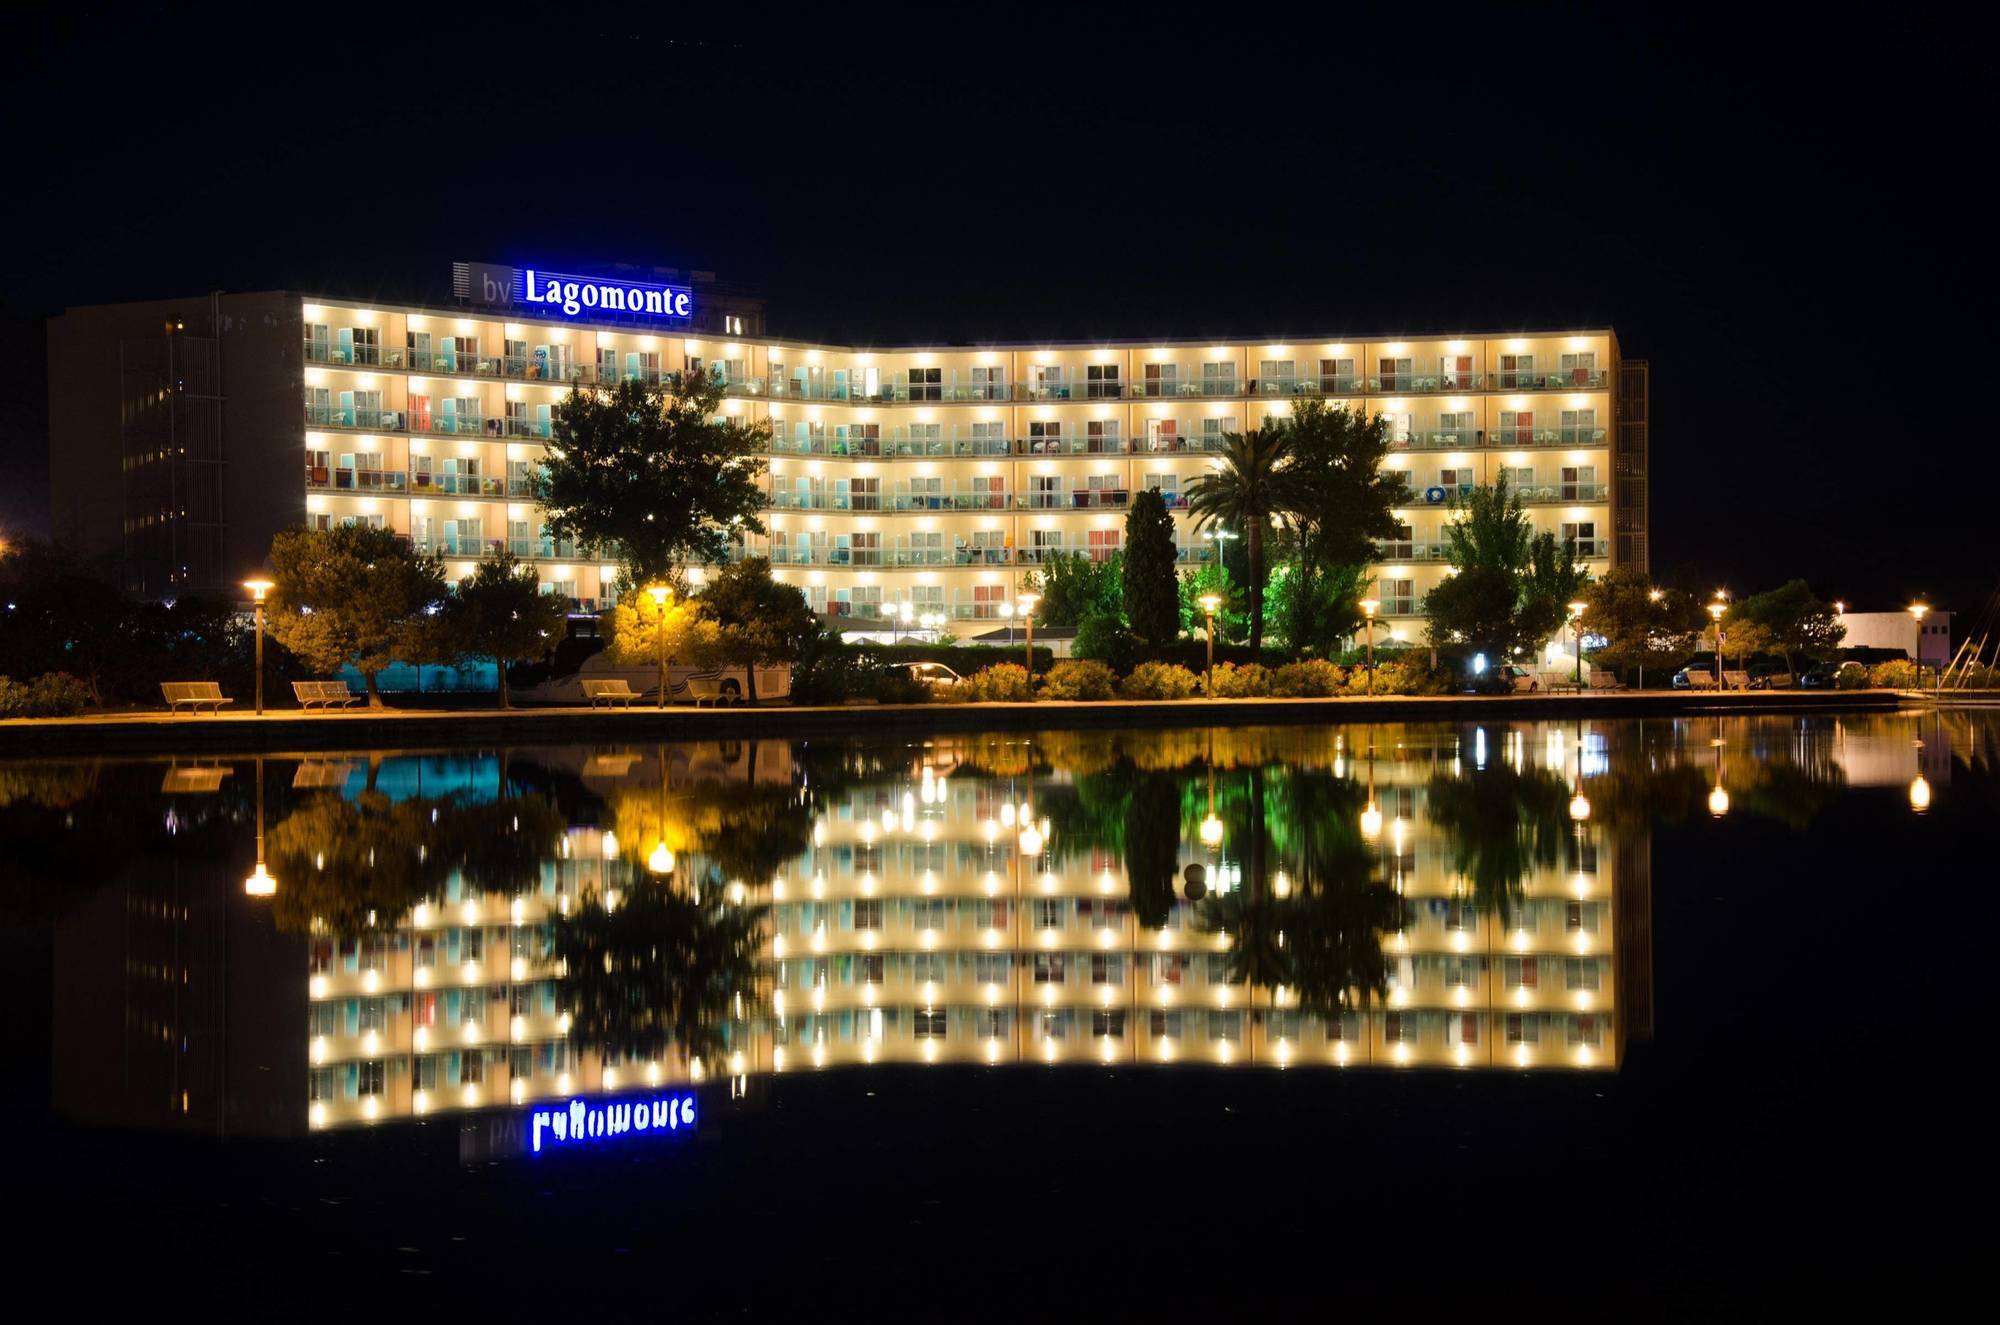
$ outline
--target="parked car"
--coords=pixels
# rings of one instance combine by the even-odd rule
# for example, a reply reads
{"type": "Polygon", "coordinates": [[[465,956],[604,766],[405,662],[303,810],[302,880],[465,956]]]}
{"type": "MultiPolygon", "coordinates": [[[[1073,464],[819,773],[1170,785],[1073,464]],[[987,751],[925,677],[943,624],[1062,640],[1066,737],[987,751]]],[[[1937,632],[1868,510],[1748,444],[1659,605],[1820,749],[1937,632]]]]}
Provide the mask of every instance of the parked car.
{"type": "Polygon", "coordinates": [[[1862,664],[1852,660],[1841,662],[1825,662],[1817,664],[1799,674],[1797,684],[1802,688],[1837,688],[1843,674],[1857,673],[1866,676],[1867,668],[1862,664]]]}
{"type": "Polygon", "coordinates": [[[1678,690],[1695,689],[1714,689],[1716,685],[1715,664],[1711,661],[1704,663],[1692,663],[1676,671],[1670,678],[1670,687],[1678,690]]]}
{"type": "Polygon", "coordinates": [[[1500,695],[1539,691],[1540,683],[1534,675],[1522,667],[1511,664],[1500,664],[1466,677],[1462,692],[1469,694],[1500,695]]]}
{"type": "Polygon", "coordinates": [[[1748,670],[1750,689],[1771,689],[1792,688],[1795,683],[1794,674],[1782,663],[1752,664],[1748,670]]]}
{"type": "Polygon", "coordinates": [[[964,683],[964,678],[945,664],[933,661],[926,661],[906,664],[907,671],[914,680],[928,684],[947,686],[956,686],[964,683]]]}

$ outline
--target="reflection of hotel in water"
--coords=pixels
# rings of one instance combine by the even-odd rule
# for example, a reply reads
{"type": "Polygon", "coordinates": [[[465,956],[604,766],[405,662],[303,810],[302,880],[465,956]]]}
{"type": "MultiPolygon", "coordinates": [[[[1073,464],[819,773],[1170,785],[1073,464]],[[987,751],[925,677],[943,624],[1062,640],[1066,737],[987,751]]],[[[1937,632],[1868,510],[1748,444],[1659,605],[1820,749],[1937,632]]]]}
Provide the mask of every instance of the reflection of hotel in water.
{"type": "MultiPolygon", "coordinates": [[[[903,773],[852,783],[816,805],[812,847],[765,887],[730,879],[728,897],[770,902],[763,977],[725,1030],[727,1062],[608,1062],[596,1050],[571,1046],[559,975],[546,959],[546,920],[601,885],[606,858],[649,850],[606,827],[572,828],[529,896],[448,890],[396,928],[359,941],[314,940],[310,976],[310,1117],[316,1126],[700,1079],[870,1063],[1183,1063],[1290,1067],[1399,1066],[1609,1069],[1619,1062],[1625,1036],[1649,1031],[1647,855],[1643,836],[1615,847],[1587,817],[1573,822],[1558,866],[1529,873],[1508,926],[1473,905],[1426,813],[1426,782],[1458,761],[1502,759],[1549,767],[1571,779],[1580,766],[1574,740],[1499,728],[1462,750],[1455,735],[1433,734],[1428,745],[1382,746],[1402,729],[1381,729],[1372,764],[1375,814],[1366,819],[1384,876],[1409,902],[1408,929],[1385,937],[1391,983],[1385,999],[1332,1020],[1303,1014],[1291,992],[1229,983],[1228,938],[1201,930],[1196,905],[1176,896],[1164,929],[1142,928],[1130,907],[1122,862],[1101,850],[1071,849],[1048,826],[1041,802],[1071,780],[1065,773],[1008,779],[957,767],[970,746],[948,738],[910,751],[903,773]]],[[[1323,732],[1277,733],[1269,752],[1366,783],[1369,754],[1323,732]]],[[[1213,894],[1246,885],[1230,841],[1208,847],[1193,824],[1182,839],[1179,864],[1203,863],[1213,894]]],[[[651,753],[592,757],[585,783],[658,785],[651,753]]],[[[750,755],[722,759],[714,747],[676,747],[722,775],[742,777],[750,755]]],[[[758,778],[790,777],[786,745],[755,746],[758,778]]],[[[1166,734],[1199,758],[1200,736],[1166,734]]],[[[1581,772],[1602,760],[1586,735],[1581,772]]],[[[1290,882],[1280,869],[1269,885],[1282,898],[1290,882]]]]}

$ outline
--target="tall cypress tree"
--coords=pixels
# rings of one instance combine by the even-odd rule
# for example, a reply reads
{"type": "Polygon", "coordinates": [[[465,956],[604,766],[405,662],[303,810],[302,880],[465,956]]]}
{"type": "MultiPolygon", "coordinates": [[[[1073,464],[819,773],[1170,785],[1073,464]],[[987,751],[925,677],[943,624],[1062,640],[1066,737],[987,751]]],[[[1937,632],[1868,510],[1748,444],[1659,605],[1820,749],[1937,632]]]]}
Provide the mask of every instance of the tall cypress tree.
{"type": "Polygon", "coordinates": [[[1132,631],[1156,650],[1172,643],[1180,632],[1173,521],[1159,492],[1149,489],[1136,494],[1126,518],[1122,591],[1125,616],[1132,631]]]}

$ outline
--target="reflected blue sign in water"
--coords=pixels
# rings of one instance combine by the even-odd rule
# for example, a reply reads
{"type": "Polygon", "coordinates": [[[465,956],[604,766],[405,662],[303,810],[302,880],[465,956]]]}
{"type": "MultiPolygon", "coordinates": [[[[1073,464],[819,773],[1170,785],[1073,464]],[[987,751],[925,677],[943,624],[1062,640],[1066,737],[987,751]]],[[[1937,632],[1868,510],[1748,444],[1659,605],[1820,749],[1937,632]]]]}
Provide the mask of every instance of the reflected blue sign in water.
{"type": "Polygon", "coordinates": [[[540,1153],[546,1148],[566,1148],[597,1144],[633,1133],[667,1134],[694,1127],[697,1114],[693,1095],[677,1095],[632,1101],[594,1102],[574,1098],[563,1108],[531,1110],[528,1119],[531,1152],[540,1153]]]}

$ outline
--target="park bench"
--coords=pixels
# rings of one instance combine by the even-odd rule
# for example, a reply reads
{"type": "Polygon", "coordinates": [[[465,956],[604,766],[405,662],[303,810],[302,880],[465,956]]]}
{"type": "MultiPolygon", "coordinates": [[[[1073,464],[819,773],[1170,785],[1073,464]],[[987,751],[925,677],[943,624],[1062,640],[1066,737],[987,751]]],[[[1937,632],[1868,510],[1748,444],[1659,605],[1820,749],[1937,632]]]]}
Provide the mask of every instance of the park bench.
{"type": "Polygon", "coordinates": [[[686,695],[698,706],[704,703],[721,703],[723,699],[722,679],[713,677],[705,678],[689,677],[685,684],[686,695]]]}
{"type": "Polygon", "coordinates": [[[1600,668],[1589,673],[1587,680],[1588,688],[1592,690],[1619,691],[1626,688],[1613,672],[1600,668]]]}
{"type": "Polygon", "coordinates": [[[218,683],[210,681],[172,682],[161,683],[162,696],[173,714],[185,707],[198,715],[204,705],[209,706],[211,712],[219,713],[220,707],[234,702],[221,694],[218,683]]]}
{"type": "Polygon", "coordinates": [[[1723,673],[1723,680],[1724,688],[1738,690],[1749,690],[1750,678],[1748,671],[1734,671],[1725,669],[1723,673]]]}
{"type": "Polygon", "coordinates": [[[1703,689],[1716,688],[1716,679],[1712,669],[1688,670],[1687,677],[1690,689],[1703,689]]]}
{"type": "Polygon", "coordinates": [[[360,702],[363,697],[352,692],[342,680],[326,681],[296,681],[292,683],[295,696],[301,707],[308,710],[317,705],[323,710],[336,705],[343,707],[360,702]]]}
{"type": "Polygon", "coordinates": [[[594,708],[601,702],[606,703],[623,702],[628,708],[633,701],[641,698],[640,693],[633,690],[624,678],[584,680],[581,683],[584,696],[594,708]]]}

